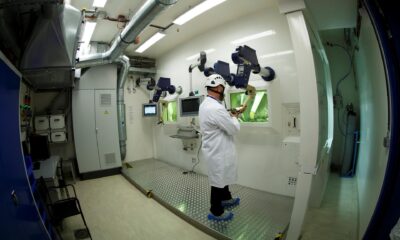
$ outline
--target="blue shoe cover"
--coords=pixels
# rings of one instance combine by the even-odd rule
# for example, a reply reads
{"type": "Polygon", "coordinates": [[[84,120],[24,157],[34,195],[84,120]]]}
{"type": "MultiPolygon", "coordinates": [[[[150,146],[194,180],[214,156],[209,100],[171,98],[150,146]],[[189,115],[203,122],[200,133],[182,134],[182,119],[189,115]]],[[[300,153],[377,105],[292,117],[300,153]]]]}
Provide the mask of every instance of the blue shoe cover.
{"type": "Polygon", "coordinates": [[[233,207],[237,205],[239,205],[240,201],[240,198],[236,197],[238,198],[233,198],[229,200],[225,200],[221,202],[221,205],[224,207],[233,207]]]}
{"type": "Polygon", "coordinates": [[[228,211],[226,211],[220,216],[216,216],[211,213],[208,214],[208,218],[209,220],[220,221],[228,221],[232,219],[233,217],[233,213],[228,211]]]}

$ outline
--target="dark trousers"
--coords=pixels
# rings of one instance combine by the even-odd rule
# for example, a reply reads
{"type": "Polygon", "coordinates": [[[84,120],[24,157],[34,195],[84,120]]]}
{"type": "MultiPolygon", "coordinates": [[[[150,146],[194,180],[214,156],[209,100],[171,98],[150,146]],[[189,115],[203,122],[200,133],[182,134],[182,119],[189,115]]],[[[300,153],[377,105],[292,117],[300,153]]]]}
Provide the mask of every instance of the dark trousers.
{"type": "Polygon", "coordinates": [[[212,186],[211,187],[211,198],[210,203],[211,201],[211,206],[210,210],[213,215],[218,216],[222,215],[224,211],[224,209],[221,204],[221,201],[225,200],[229,200],[233,198],[232,197],[228,186],[226,186],[223,188],[219,188],[212,186]]]}

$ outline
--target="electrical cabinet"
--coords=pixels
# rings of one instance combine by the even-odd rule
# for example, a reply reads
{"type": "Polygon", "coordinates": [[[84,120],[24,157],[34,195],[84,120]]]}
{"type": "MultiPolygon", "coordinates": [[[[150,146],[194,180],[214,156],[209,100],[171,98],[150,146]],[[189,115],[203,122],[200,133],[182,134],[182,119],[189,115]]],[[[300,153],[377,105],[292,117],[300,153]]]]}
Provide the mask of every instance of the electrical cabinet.
{"type": "Polygon", "coordinates": [[[50,136],[51,142],[55,143],[66,142],[67,140],[66,136],[66,132],[64,131],[61,131],[57,132],[51,132],[51,138],[50,136]]]}
{"type": "Polygon", "coordinates": [[[46,136],[48,136],[48,141],[52,143],[63,143],[67,142],[67,135],[65,121],[65,115],[63,114],[57,114],[53,115],[35,116],[35,133],[39,135],[46,136]]]}
{"type": "Polygon", "coordinates": [[[73,92],[73,120],[75,144],[78,165],[80,173],[84,173],[113,168],[120,167],[121,163],[118,132],[116,102],[116,90],[77,90],[73,92]]]}
{"type": "Polygon", "coordinates": [[[49,118],[46,114],[46,116],[36,116],[34,121],[35,123],[35,129],[38,131],[48,130],[50,125],[49,124],[49,118]]]}
{"type": "Polygon", "coordinates": [[[65,115],[63,114],[58,114],[56,115],[50,115],[50,127],[52,130],[57,129],[61,129],[65,128],[65,115]]]}
{"type": "Polygon", "coordinates": [[[116,89],[116,67],[112,65],[91,68],[82,76],[72,94],[72,108],[74,136],[78,167],[80,173],[86,173],[116,168],[121,167],[121,161],[118,130],[116,89]],[[100,84],[103,78],[108,79],[108,86],[100,84]],[[115,89],[106,89],[103,87],[110,87],[110,81],[115,89]]]}

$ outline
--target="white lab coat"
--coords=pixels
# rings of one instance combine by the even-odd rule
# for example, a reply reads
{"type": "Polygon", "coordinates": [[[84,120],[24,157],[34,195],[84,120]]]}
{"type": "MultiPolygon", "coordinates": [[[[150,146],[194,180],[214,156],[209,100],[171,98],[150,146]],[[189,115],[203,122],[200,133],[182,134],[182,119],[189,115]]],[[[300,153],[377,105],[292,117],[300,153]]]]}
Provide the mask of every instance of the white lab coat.
{"type": "Polygon", "coordinates": [[[208,169],[208,177],[211,186],[222,188],[227,185],[236,183],[237,179],[237,158],[233,136],[240,130],[240,125],[238,119],[230,116],[230,115],[223,105],[219,101],[207,96],[200,106],[199,111],[199,116],[200,128],[202,135],[202,151],[207,163],[208,169]]]}

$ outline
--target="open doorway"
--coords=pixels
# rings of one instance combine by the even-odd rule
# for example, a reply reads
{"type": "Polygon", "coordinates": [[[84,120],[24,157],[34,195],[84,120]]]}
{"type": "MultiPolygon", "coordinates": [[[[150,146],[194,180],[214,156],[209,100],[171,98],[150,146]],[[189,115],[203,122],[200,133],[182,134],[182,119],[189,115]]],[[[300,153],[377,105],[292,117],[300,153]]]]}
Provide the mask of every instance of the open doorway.
{"type": "MultiPolygon", "coordinates": [[[[339,29],[320,31],[318,33],[322,40],[329,64],[332,90],[333,114],[333,139],[329,179],[323,199],[319,202],[311,196],[303,230],[302,239],[316,239],[316,237],[324,236],[328,239],[361,239],[364,235],[372,217],[379,198],[387,166],[388,152],[388,147],[385,143],[389,128],[389,117],[388,90],[384,64],[380,47],[372,22],[363,6],[360,6],[357,27],[353,29],[339,29]]],[[[315,67],[318,75],[319,64],[318,57],[314,54],[315,67]]],[[[320,139],[325,134],[320,125],[320,139]]],[[[320,108],[320,120],[323,120],[322,112],[320,108]]]]}

